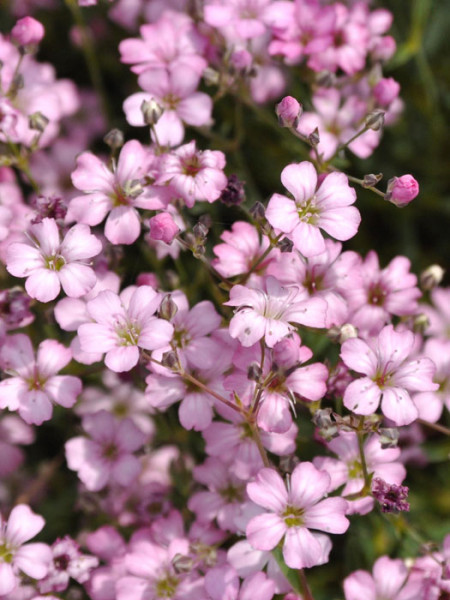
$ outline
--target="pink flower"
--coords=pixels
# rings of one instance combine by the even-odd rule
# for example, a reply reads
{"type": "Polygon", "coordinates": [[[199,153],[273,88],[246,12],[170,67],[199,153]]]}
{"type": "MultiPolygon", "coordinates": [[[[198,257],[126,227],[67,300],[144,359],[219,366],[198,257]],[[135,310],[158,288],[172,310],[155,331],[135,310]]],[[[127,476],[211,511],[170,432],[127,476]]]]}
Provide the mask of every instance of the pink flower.
{"type": "Polygon", "coordinates": [[[342,345],[341,358],[349,368],[366,376],[353,381],[346,389],[343,400],[346,407],[357,414],[368,415],[376,411],[381,399],[381,409],[384,415],[390,419],[397,425],[406,425],[412,423],[418,416],[418,412],[408,392],[436,391],[440,385],[432,381],[436,368],[433,362],[428,358],[411,359],[415,341],[413,332],[407,331],[397,332],[391,324],[382,329],[377,338],[369,342],[357,338],[349,339],[342,345]]]}
{"type": "Polygon", "coordinates": [[[29,241],[25,243],[18,242],[10,244],[7,249],[6,268],[14,277],[27,277],[25,288],[30,296],[42,302],[47,302],[55,299],[60,292],[61,286],[66,294],[70,297],[78,298],[91,290],[97,281],[94,271],[85,261],[100,253],[102,248],[100,240],[90,233],[90,229],[87,225],[79,224],[72,227],[61,242],[58,227],[54,219],[44,218],[41,222],[30,226],[29,233],[29,241]]]}
{"type": "Polygon", "coordinates": [[[147,436],[129,419],[118,420],[104,410],[94,414],[85,416],[82,422],[83,428],[91,439],[81,436],[70,439],[65,445],[66,457],[68,467],[72,470],[77,471],[80,479],[90,491],[99,491],[107,485],[113,483],[123,486],[128,486],[138,476],[142,469],[140,461],[133,453],[137,450],[146,442],[147,436]]]}
{"type": "Polygon", "coordinates": [[[24,544],[39,533],[44,526],[45,522],[43,518],[32,511],[27,505],[19,504],[13,508],[7,522],[0,516],[0,596],[2,597],[13,592],[20,583],[19,572],[21,571],[33,579],[42,579],[47,574],[51,557],[51,550],[46,544],[40,543],[24,544]]]}
{"type": "Polygon", "coordinates": [[[39,425],[51,418],[52,414],[52,402],[68,408],[73,406],[82,389],[82,384],[80,378],[69,375],[56,375],[56,373],[67,365],[72,357],[71,351],[54,340],[46,340],[40,343],[36,358],[30,340],[25,334],[17,334],[8,338],[0,350],[0,359],[3,367],[13,376],[0,382],[1,397],[0,402],[0,408],[7,408],[12,411],[17,410],[22,418],[27,422],[39,425]]]}
{"type": "Polygon", "coordinates": [[[144,91],[134,94],[126,99],[123,106],[127,121],[134,126],[145,126],[141,106],[143,101],[153,99],[165,110],[153,128],[153,138],[164,146],[178,146],[183,140],[185,131],[183,123],[195,126],[202,126],[210,124],[213,103],[210,97],[205,93],[196,91],[200,82],[200,75],[193,69],[182,65],[178,65],[169,70],[161,68],[147,70],[139,76],[139,84],[144,91]]]}
{"type": "Polygon", "coordinates": [[[14,41],[23,46],[38,44],[44,36],[45,32],[43,25],[39,21],[27,15],[26,17],[19,19],[11,31],[11,36],[14,41]]]}
{"type": "Polygon", "coordinates": [[[377,600],[381,598],[388,600],[416,600],[422,597],[422,583],[419,579],[408,581],[410,571],[402,559],[391,559],[386,556],[382,556],[375,563],[373,569],[373,576],[368,572],[361,570],[355,571],[345,579],[343,584],[344,588],[345,600],[377,600]]]}
{"type": "Polygon", "coordinates": [[[387,191],[385,196],[387,200],[398,207],[403,207],[410,203],[419,193],[419,184],[412,175],[408,174],[400,177],[395,177],[390,180],[389,179],[387,191]]]}
{"type": "Polygon", "coordinates": [[[102,291],[92,300],[87,303],[87,311],[94,322],[81,324],[78,330],[81,348],[84,352],[106,352],[105,365],[112,370],[118,372],[131,370],[139,361],[139,349],[152,350],[166,346],[171,340],[173,332],[173,327],[168,321],[156,318],[154,314],[161,301],[161,297],[151,286],[142,286],[138,288],[129,288],[123,292],[120,297],[112,291],[106,290],[102,291]]]}
{"type": "Polygon", "coordinates": [[[293,241],[294,245],[304,256],[309,257],[325,251],[325,243],[320,229],[339,240],[348,240],[356,234],[360,221],[360,215],[358,210],[352,206],[356,199],[356,193],[348,184],[347,177],[342,173],[335,172],[328,175],[317,188],[318,180],[316,171],[312,163],[305,161],[300,163],[288,165],[282,172],[281,181],[293,196],[294,200],[279,194],[274,194],[270,199],[266,212],[266,218],[273,227],[286,234],[293,241]]]}
{"type": "Polygon", "coordinates": [[[238,338],[242,345],[247,347],[251,346],[264,337],[268,347],[272,347],[284,337],[294,330],[292,322],[311,327],[323,327],[325,322],[326,304],[322,299],[304,299],[297,287],[285,288],[273,277],[267,277],[265,284],[266,291],[238,285],[232,288],[230,294],[230,300],[224,304],[230,306],[235,306],[239,308],[230,322],[229,330],[232,338],[238,338]]]}
{"type": "Polygon", "coordinates": [[[131,140],[124,145],[120,153],[116,168],[112,171],[99,159],[90,152],[84,152],[77,159],[77,168],[72,174],[72,182],[76,188],[85,192],[85,196],[78,196],[72,199],[69,205],[67,218],[91,225],[97,225],[108,215],[105,225],[105,236],[112,244],[132,244],[139,237],[141,226],[139,214],[136,208],[152,209],[161,207],[160,201],[153,197],[151,190],[145,190],[141,183],[146,174],[152,157],[137,140],[131,140]]]}
{"type": "Polygon", "coordinates": [[[149,220],[149,224],[150,228],[149,237],[154,240],[160,240],[168,244],[170,244],[179,232],[180,228],[177,226],[169,212],[160,212],[149,220]]]}
{"type": "Polygon", "coordinates": [[[195,201],[207,201],[211,203],[218,199],[227,185],[228,180],[223,171],[225,164],[225,157],[222,152],[209,150],[201,151],[196,149],[196,142],[193,141],[180,147],[163,158],[160,170],[160,174],[155,183],[159,185],[170,183],[176,194],[184,199],[188,207],[194,206],[195,201]]]}
{"type": "Polygon", "coordinates": [[[245,579],[241,587],[239,584],[239,578],[237,573],[233,567],[225,565],[210,569],[205,576],[205,588],[211,600],[253,600],[256,598],[259,600],[271,600],[275,592],[275,583],[271,580],[261,571],[255,573],[245,579]]]}
{"type": "Polygon", "coordinates": [[[310,530],[325,531],[329,533],[344,533],[350,524],[345,516],[347,503],[344,499],[335,497],[321,500],[327,494],[330,484],[330,475],[317,469],[311,462],[299,463],[291,474],[289,491],[277,471],[267,468],[261,470],[255,480],[247,485],[247,492],[251,500],[268,511],[251,519],[246,530],[248,540],[253,547],[260,550],[273,550],[284,537],[283,548],[283,555],[286,565],[294,569],[307,568],[327,562],[329,553],[324,554],[324,550],[327,545],[328,537],[310,530]]]}

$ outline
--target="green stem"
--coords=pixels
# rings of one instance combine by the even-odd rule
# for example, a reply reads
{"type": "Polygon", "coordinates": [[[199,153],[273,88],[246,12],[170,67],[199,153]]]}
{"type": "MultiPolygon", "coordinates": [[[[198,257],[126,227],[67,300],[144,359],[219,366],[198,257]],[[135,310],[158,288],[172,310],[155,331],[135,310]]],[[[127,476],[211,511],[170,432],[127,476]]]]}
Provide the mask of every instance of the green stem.
{"type": "Polygon", "coordinates": [[[364,180],[359,179],[350,175],[346,174],[346,175],[350,182],[356,183],[365,189],[369,190],[374,193],[380,196],[384,199],[385,195],[385,194],[376,188],[374,187],[369,187],[365,185],[364,184],[364,180]]]}
{"type": "Polygon", "coordinates": [[[450,429],[444,426],[437,423],[432,423],[422,419],[417,419],[417,422],[424,426],[428,427],[435,430],[448,436],[450,436],[450,429]]]}
{"type": "Polygon", "coordinates": [[[303,569],[299,569],[298,572],[299,581],[301,590],[302,590],[303,600],[314,600],[314,598],[308,584],[305,573],[303,569]]]}
{"type": "Polygon", "coordinates": [[[360,421],[360,428],[357,432],[357,436],[361,465],[363,473],[365,485],[364,483],[364,490],[367,494],[370,490],[371,483],[369,473],[368,473],[364,450],[364,434],[362,430],[364,423],[364,416],[361,416],[360,421]]]}

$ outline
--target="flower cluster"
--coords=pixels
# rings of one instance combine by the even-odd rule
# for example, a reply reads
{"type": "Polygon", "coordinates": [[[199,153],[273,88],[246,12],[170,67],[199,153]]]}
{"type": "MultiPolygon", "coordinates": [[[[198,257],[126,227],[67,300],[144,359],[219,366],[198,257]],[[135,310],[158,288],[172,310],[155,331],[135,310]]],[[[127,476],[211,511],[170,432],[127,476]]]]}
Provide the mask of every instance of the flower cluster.
{"type": "MultiPolygon", "coordinates": [[[[34,57],[50,30],[30,14],[47,14],[57,22],[60,9],[50,0],[23,0],[10,8],[22,17],[0,40],[0,470],[0,600],[34,600],[87,597],[96,600],[307,600],[336,596],[339,583],[347,599],[437,600],[450,594],[450,536],[407,560],[382,555],[377,535],[368,536],[359,523],[370,513],[374,523],[422,539],[400,512],[417,511],[412,463],[429,459],[419,446],[427,434],[450,433],[440,419],[450,408],[450,290],[440,285],[444,270],[434,264],[418,278],[408,257],[356,251],[365,215],[364,194],[374,194],[391,216],[418,196],[419,185],[411,174],[392,176],[381,191],[382,174],[351,175],[381,142],[383,128],[398,120],[403,108],[399,83],[382,72],[397,47],[389,32],[393,14],[364,0],[205,0],[202,4],[178,0],[119,0],[113,4],[87,0],[66,2],[76,20],[67,43],[83,51],[95,90],[83,89],[34,57]],[[328,592],[315,576],[351,538],[373,537],[371,575],[363,562],[333,571],[343,576],[328,592]],[[261,142],[261,123],[290,149],[281,167],[261,142]],[[101,56],[95,46],[113,41],[118,55],[101,56]],[[305,97],[282,96],[301,88],[305,97]],[[112,72],[128,82],[117,86],[112,72]],[[29,541],[38,534],[49,543],[29,541]]],[[[435,463],[443,460],[439,447],[429,453],[435,463]]]]}

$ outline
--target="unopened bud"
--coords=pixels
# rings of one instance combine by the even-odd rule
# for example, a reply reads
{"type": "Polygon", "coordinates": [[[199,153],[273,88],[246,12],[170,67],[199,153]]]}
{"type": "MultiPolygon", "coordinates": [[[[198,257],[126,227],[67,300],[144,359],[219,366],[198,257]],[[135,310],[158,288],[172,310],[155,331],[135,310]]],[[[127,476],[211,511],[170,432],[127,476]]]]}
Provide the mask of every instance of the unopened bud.
{"type": "Polygon", "coordinates": [[[123,146],[124,142],[124,135],[122,131],[116,128],[111,130],[104,136],[103,141],[113,150],[118,150],[123,146]]]}
{"type": "Polygon", "coordinates": [[[318,128],[316,127],[314,131],[308,135],[308,140],[310,144],[312,147],[316,147],[320,142],[320,136],[318,128]]]}
{"type": "Polygon", "coordinates": [[[49,120],[44,114],[38,111],[29,115],[29,128],[43,133],[45,129],[49,122],[49,120]]]}
{"type": "Polygon", "coordinates": [[[289,456],[284,456],[280,458],[279,465],[280,470],[285,473],[290,475],[295,468],[298,464],[299,464],[300,460],[297,456],[293,455],[287,455],[289,456]]]}
{"type": "Polygon", "coordinates": [[[45,34],[44,26],[38,21],[30,16],[26,16],[25,18],[19,19],[11,31],[11,36],[14,41],[22,46],[33,46],[40,43],[45,34]]]}
{"type": "Polygon", "coordinates": [[[209,229],[203,222],[199,221],[194,225],[193,230],[193,232],[195,236],[197,241],[205,242],[209,229]]]}
{"type": "Polygon", "coordinates": [[[293,248],[293,241],[286,237],[285,237],[278,241],[277,246],[283,254],[284,253],[288,253],[292,252],[293,248]]]}
{"type": "Polygon", "coordinates": [[[135,180],[126,181],[123,187],[124,194],[130,198],[136,198],[144,192],[142,185],[139,180],[135,179],[135,180]]]}
{"type": "Polygon", "coordinates": [[[247,372],[247,376],[249,380],[258,382],[260,379],[262,374],[262,370],[259,364],[255,362],[254,362],[249,365],[247,372]]]}
{"type": "Polygon", "coordinates": [[[256,202],[250,209],[250,213],[254,220],[258,222],[265,220],[265,209],[264,205],[260,202],[256,202]]]}
{"type": "Polygon", "coordinates": [[[299,119],[303,111],[301,104],[297,100],[291,96],[287,96],[282,99],[280,103],[276,105],[275,111],[278,118],[278,122],[281,127],[297,128],[299,119]]]}
{"type": "Polygon", "coordinates": [[[397,447],[399,437],[399,433],[398,429],[394,428],[383,428],[378,431],[380,435],[379,439],[382,449],[393,448],[397,447]]]}
{"type": "Polygon", "coordinates": [[[419,185],[416,179],[411,174],[407,174],[400,177],[393,177],[388,181],[387,190],[384,197],[386,200],[398,207],[402,207],[408,205],[419,193],[419,185]]]}
{"type": "Polygon", "coordinates": [[[203,77],[205,84],[209,86],[214,85],[218,85],[220,80],[220,76],[219,72],[214,69],[210,67],[207,67],[203,72],[203,77]]]}
{"type": "Polygon", "coordinates": [[[178,311],[178,307],[176,303],[172,300],[171,294],[166,294],[160,304],[159,313],[160,318],[171,321],[178,311]]]}
{"type": "Polygon", "coordinates": [[[189,573],[192,569],[194,565],[194,561],[191,557],[177,553],[172,560],[172,564],[175,572],[179,574],[184,573],[189,573]]]}
{"type": "Polygon", "coordinates": [[[329,407],[324,409],[320,409],[315,412],[313,416],[312,421],[317,428],[320,436],[327,441],[329,441],[335,437],[339,436],[339,431],[338,427],[336,423],[332,418],[332,411],[329,407]]]}
{"type": "Polygon", "coordinates": [[[441,283],[445,272],[443,268],[439,265],[433,264],[423,271],[420,277],[420,282],[421,288],[425,291],[431,290],[437,286],[441,283]]]}
{"type": "Polygon", "coordinates": [[[430,326],[430,322],[429,318],[426,314],[422,313],[420,313],[414,317],[413,322],[412,328],[414,332],[423,335],[429,327],[430,326]]]}
{"type": "Polygon", "coordinates": [[[162,365],[174,371],[176,371],[180,370],[180,366],[177,354],[175,351],[171,350],[166,352],[162,355],[161,362],[162,365]]]}
{"type": "Polygon", "coordinates": [[[315,80],[318,86],[328,88],[334,87],[336,80],[336,75],[330,71],[324,70],[316,74],[315,80]]]}
{"type": "Polygon", "coordinates": [[[340,326],[334,326],[329,329],[327,333],[327,337],[332,341],[336,343],[342,344],[349,339],[358,337],[358,331],[356,327],[351,324],[347,323],[340,326]]]}
{"type": "Polygon", "coordinates": [[[234,173],[228,177],[227,185],[222,192],[219,200],[228,206],[238,205],[245,201],[245,197],[244,184],[234,173]]]}
{"type": "Polygon", "coordinates": [[[366,116],[365,121],[365,127],[372,130],[377,131],[381,130],[384,124],[385,111],[379,109],[375,109],[366,116]]]}
{"type": "Polygon", "coordinates": [[[382,172],[378,174],[366,174],[364,177],[362,186],[365,188],[369,188],[374,187],[380,182],[383,177],[383,176],[382,172]]]}
{"type": "Polygon", "coordinates": [[[164,109],[153,97],[149,100],[144,100],[140,107],[143,117],[145,123],[151,126],[156,124],[164,111],[164,109]]]}

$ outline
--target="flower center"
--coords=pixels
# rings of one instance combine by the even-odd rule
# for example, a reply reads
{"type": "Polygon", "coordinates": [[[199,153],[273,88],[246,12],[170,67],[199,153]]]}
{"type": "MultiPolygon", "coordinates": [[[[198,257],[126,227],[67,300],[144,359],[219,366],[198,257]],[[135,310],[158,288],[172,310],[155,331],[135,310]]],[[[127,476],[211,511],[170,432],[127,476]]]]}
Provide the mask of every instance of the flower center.
{"type": "Polygon", "coordinates": [[[176,592],[177,587],[179,582],[177,578],[172,575],[168,575],[163,579],[161,579],[156,582],[155,590],[156,598],[172,598],[176,592]]]}
{"type": "Polygon", "coordinates": [[[318,208],[315,206],[315,202],[316,198],[314,195],[312,198],[308,200],[304,206],[300,205],[297,205],[297,210],[299,218],[302,221],[312,225],[316,225],[318,220],[318,216],[320,212],[318,208]]]}
{"type": "Polygon", "coordinates": [[[194,155],[194,156],[188,158],[182,161],[182,171],[184,175],[195,177],[199,173],[202,168],[198,156],[194,155]]]}
{"type": "Polygon", "coordinates": [[[49,257],[45,257],[45,261],[46,267],[47,269],[55,271],[60,271],[60,270],[66,263],[66,261],[62,255],[56,254],[49,257]]]}
{"type": "Polygon", "coordinates": [[[350,479],[352,479],[361,478],[363,475],[362,466],[360,462],[356,460],[349,464],[348,465],[348,475],[350,479]]]}
{"type": "Polygon", "coordinates": [[[288,528],[302,526],[304,523],[303,514],[304,516],[304,509],[299,508],[288,505],[285,510],[281,515],[284,519],[285,523],[288,528]]]}
{"type": "Polygon", "coordinates": [[[119,338],[119,346],[137,346],[138,344],[141,328],[138,323],[134,321],[128,322],[129,321],[124,321],[119,317],[116,322],[115,330],[119,338]]]}
{"type": "Polygon", "coordinates": [[[386,290],[383,287],[380,283],[376,283],[371,285],[369,289],[368,296],[368,303],[375,306],[383,306],[385,302],[387,294],[386,290]]]}
{"type": "Polygon", "coordinates": [[[6,543],[4,543],[0,545],[0,563],[2,562],[11,563],[13,559],[13,554],[11,550],[6,543]]]}

